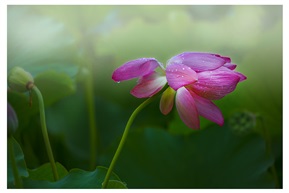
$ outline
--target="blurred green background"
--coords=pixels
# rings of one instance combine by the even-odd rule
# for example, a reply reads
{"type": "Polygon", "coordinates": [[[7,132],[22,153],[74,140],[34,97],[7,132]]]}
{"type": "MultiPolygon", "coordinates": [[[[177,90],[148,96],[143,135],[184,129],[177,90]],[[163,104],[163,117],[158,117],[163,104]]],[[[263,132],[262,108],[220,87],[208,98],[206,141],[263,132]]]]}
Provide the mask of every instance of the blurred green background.
{"type": "MultiPolygon", "coordinates": [[[[153,57],[165,64],[170,57],[185,51],[210,52],[231,57],[233,63],[238,65],[236,70],[247,76],[247,80],[239,84],[234,92],[216,102],[225,117],[225,124],[222,128],[205,119],[201,119],[201,131],[194,131],[186,127],[179,117],[175,109],[166,117],[159,112],[159,101],[154,102],[138,115],[135,121],[124,150],[114,170],[129,188],[267,188],[282,187],[282,6],[245,6],[197,5],[167,6],[163,5],[145,6],[96,6],[10,6],[8,8],[8,72],[14,66],[20,66],[31,73],[35,78],[35,83],[42,92],[46,108],[47,124],[56,160],[68,169],[79,168],[90,171],[89,160],[90,153],[89,140],[91,127],[97,129],[96,164],[108,167],[130,114],[144,100],[134,98],[129,92],[136,83],[136,79],[118,84],[111,79],[112,71],[127,61],[143,57],[153,57]]],[[[33,94],[33,107],[28,106],[28,94],[20,94],[8,89],[8,101],[18,114],[19,126],[16,137],[24,153],[27,166],[30,170],[48,162],[40,128],[37,100],[33,94]]]]}

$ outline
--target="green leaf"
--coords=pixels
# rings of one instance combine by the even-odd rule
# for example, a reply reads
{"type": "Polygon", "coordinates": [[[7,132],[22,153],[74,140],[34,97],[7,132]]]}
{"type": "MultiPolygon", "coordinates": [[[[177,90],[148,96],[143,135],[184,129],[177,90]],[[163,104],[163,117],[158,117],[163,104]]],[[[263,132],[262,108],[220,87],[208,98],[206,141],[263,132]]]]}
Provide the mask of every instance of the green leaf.
{"type": "Polygon", "coordinates": [[[41,92],[43,96],[45,105],[48,106],[61,99],[75,92],[75,86],[72,80],[69,76],[64,73],[60,73],[55,71],[49,70],[37,75],[35,78],[35,84],[39,89],[41,92]]]}
{"type": "MultiPolygon", "coordinates": [[[[219,127],[216,126],[195,132],[190,135],[182,136],[173,136],[161,129],[155,129],[149,128],[144,130],[132,131],[129,135],[119,159],[114,170],[129,184],[131,188],[274,188],[274,182],[271,176],[267,171],[274,161],[272,156],[267,156],[264,139],[254,134],[243,136],[238,136],[233,134],[228,126],[219,127]]],[[[116,148],[114,145],[110,154],[103,156],[102,164],[109,163],[116,148]]]]}
{"type": "MultiPolygon", "coordinates": [[[[46,163],[41,166],[35,169],[30,170],[29,168],[28,170],[29,174],[29,178],[33,180],[41,180],[54,181],[53,173],[52,172],[51,165],[50,163],[46,163]]],[[[59,178],[60,179],[67,175],[68,173],[68,172],[65,167],[60,164],[61,163],[56,162],[56,168],[58,172],[59,178]]]]}
{"type": "Polygon", "coordinates": [[[120,181],[116,180],[109,180],[107,188],[110,189],[127,189],[126,184],[120,181]]]}
{"type": "MultiPolygon", "coordinates": [[[[74,95],[66,97],[65,101],[61,101],[46,109],[47,121],[47,126],[51,134],[55,136],[65,137],[61,142],[65,148],[64,151],[59,153],[58,160],[67,168],[79,168],[87,170],[89,169],[89,158],[90,154],[89,147],[89,117],[87,109],[87,105],[85,99],[85,95],[79,88],[74,95]]],[[[125,125],[125,121],[131,111],[128,111],[115,104],[98,97],[95,97],[96,121],[99,135],[98,138],[98,154],[110,145],[116,139],[122,134],[123,128],[125,125]],[[108,121],[106,117],[110,117],[110,119],[115,121],[108,121]]]]}
{"type": "MultiPolygon", "coordinates": [[[[24,188],[101,188],[107,171],[107,168],[100,166],[99,166],[93,171],[86,171],[79,169],[74,169],[70,170],[68,174],[63,178],[56,182],[52,182],[39,180],[33,180],[29,178],[25,178],[23,182],[24,186],[24,188]]],[[[120,181],[119,177],[114,173],[113,172],[110,179],[113,180],[120,181]]],[[[117,183],[112,182],[111,186],[116,187],[116,186],[120,187],[120,183],[115,184],[117,183]]]]}
{"type": "MultiPolygon", "coordinates": [[[[19,174],[20,177],[28,177],[29,174],[28,173],[26,165],[24,158],[24,156],[21,148],[17,141],[13,138],[8,138],[9,142],[13,144],[14,154],[16,162],[17,167],[19,174]]],[[[8,169],[7,167],[8,188],[14,188],[14,178],[11,161],[10,156],[8,156],[8,169]]]]}

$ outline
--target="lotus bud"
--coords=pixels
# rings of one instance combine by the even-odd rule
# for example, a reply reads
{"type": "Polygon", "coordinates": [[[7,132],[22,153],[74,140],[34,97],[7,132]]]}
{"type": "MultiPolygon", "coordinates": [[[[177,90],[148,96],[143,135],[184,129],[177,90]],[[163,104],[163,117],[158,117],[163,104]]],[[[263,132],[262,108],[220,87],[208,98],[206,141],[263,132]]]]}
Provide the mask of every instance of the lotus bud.
{"type": "Polygon", "coordinates": [[[34,80],[31,74],[20,67],[13,67],[8,75],[8,85],[11,89],[19,92],[23,92],[31,90],[34,85],[34,80]]]}

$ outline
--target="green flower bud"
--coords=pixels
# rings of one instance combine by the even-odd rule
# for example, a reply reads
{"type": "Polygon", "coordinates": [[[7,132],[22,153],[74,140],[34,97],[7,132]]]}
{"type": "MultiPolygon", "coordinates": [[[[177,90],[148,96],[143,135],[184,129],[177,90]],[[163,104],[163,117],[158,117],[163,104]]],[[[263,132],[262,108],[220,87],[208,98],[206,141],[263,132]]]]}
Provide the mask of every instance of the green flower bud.
{"type": "Polygon", "coordinates": [[[13,135],[18,127],[18,120],[17,115],[12,107],[8,102],[7,105],[7,120],[8,132],[8,136],[9,136],[13,135]]]}
{"type": "Polygon", "coordinates": [[[13,67],[8,75],[8,86],[13,90],[20,92],[24,92],[32,89],[32,88],[34,84],[34,80],[32,76],[29,72],[27,72],[23,69],[19,67],[13,67]]]}

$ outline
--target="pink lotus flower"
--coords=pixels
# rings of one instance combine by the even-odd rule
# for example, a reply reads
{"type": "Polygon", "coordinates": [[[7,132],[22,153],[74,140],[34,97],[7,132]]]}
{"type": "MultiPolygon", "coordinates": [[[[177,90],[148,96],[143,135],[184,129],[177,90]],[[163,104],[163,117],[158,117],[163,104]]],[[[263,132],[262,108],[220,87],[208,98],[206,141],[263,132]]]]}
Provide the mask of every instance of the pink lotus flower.
{"type": "Polygon", "coordinates": [[[219,109],[211,100],[215,100],[220,99],[235,90],[237,84],[247,78],[244,75],[235,71],[236,65],[231,63],[231,58],[209,53],[184,52],[171,58],[167,63],[166,68],[154,58],[142,58],[130,61],[121,66],[113,72],[112,79],[117,82],[118,82],[135,78],[139,78],[138,84],[131,90],[131,94],[138,98],[145,98],[153,96],[161,90],[168,83],[169,87],[163,92],[160,103],[160,109],[162,113],[166,115],[172,110],[174,102],[174,96],[177,109],[180,117],[187,126],[194,129],[198,129],[200,126],[199,115],[204,117],[220,125],[223,125],[224,121],[221,111],[219,109]],[[159,73],[154,70],[159,66],[163,71],[159,73]]]}

